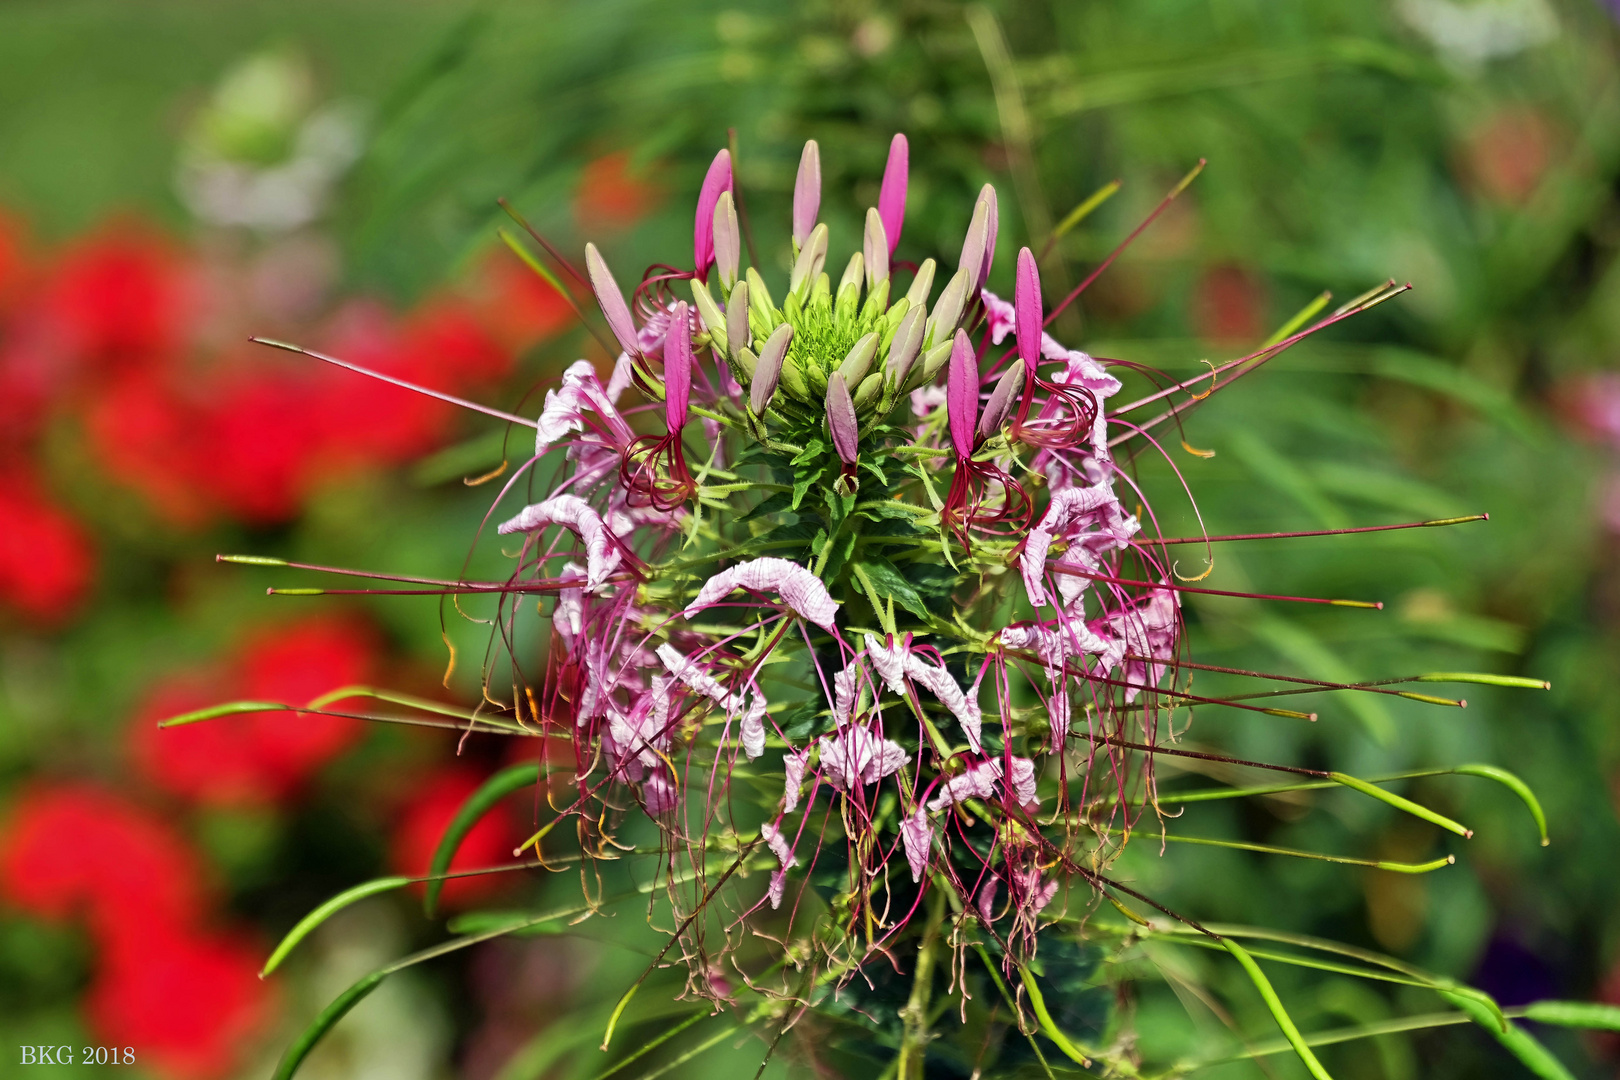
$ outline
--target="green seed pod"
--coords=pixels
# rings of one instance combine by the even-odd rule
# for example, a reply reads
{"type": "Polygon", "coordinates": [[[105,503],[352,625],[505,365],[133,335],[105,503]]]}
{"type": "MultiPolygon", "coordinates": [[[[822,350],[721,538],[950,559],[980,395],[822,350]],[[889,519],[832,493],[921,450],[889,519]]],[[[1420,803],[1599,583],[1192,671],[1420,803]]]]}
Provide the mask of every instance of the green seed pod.
{"type": "Polygon", "coordinates": [[[874,372],[867,375],[859,385],[853,399],[854,404],[857,410],[865,409],[869,404],[878,399],[883,387],[883,379],[881,373],[874,372]]]}
{"type": "Polygon", "coordinates": [[[870,370],[878,345],[878,334],[874,332],[865,335],[857,341],[838,369],[848,386],[859,386],[870,370]]]}

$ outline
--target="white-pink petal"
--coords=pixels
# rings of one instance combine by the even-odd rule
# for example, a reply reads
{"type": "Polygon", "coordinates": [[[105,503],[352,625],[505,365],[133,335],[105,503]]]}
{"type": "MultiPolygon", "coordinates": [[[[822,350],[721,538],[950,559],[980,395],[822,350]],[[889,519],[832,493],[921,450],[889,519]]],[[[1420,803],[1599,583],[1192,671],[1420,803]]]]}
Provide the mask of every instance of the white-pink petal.
{"type": "Polygon", "coordinates": [[[904,748],[892,741],[881,739],[869,729],[859,726],[851,726],[843,729],[822,744],[821,765],[830,783],[836,790],[847,792],[864,785],[874,783],[897,771],[905,765],[907,758],[904,748]]]}
{"type": "Polygon", "coordinates": [[[808,767],[809,749],[788,754],[784,758],[784,813],[793,813],[799,804],[804,777],[808,767]]]}
{"type": "Polygon", "coordinates": [[[925,811],[920,806],[916,812],[902,819],[900,826],[902,840],[914,882],[919,882],[929,862],[934,831],[933,826],[925,811]]]}
{"type": "Polygon", "coordinates": [[[1040,803],[1036,792],[1037,785],[1035,765],[1031,759],[1013,756],[1011,760],[1011,766],[1008,782],[1015,803],[1023,807],[1032,807],[1040,803]]]}
{"type": "Polygon", "coordinates": [[[598,593],[605,586],[607,578],[619,567],[622,557],[617,540],[603,522],[599,514],[578,496],[563,494],[527,507],[517,515],[497,528],[500,534],[534,531],[552,525],[560,525],[575,533],[585,545],[587,564],[587,592],[598,593]]]}
{"type": "Polygon", "coordinates": [[[741,588],[760,593],[775,593],[797,615],[831,633],[835,633],[835,619],[840,603],[832,599],[824,583],[806,568],[786,559],[774,557],[761,557],[723,570],[706,581],[684,612],[687,618],[719,602],[736,589],[741,588]]]}
{"type": "Polygon", "coordinates": [[[1002,777],[1002,765],[997,759],[989,758],[972,764],[962,773],[950,778],[929,803],[928,810],[935,812],[970,798],[988,799],[994,796],[994,783],[1002,777]]]}

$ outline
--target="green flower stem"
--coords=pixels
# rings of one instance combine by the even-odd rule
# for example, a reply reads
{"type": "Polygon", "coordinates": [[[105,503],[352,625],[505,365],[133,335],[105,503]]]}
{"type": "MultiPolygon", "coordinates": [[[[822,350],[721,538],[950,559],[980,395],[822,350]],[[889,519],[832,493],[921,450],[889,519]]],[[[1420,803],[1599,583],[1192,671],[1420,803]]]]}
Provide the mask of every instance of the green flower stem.
{"type": "Polygon", "coordinates": [[[936,889],[930,900],[928,918],[917,951],[916,967],[910,997],[900,1012],[903,1028],[896,1069],[898,1080],[922,1080],[929,1036],[928,1013],[932,991],[935,960],[934,953],[944,912],[944,895],[936,889]]]}

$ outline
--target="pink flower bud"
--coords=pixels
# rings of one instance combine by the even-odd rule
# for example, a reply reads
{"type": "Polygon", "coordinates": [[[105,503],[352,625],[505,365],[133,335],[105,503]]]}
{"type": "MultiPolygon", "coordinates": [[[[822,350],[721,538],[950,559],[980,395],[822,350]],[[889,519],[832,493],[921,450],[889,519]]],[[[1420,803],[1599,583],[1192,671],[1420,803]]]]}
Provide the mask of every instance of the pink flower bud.
{"type": "Polygon", "coordinates": [[[845,380],[842,374],[836,371],[829,375],[826,399],[826,413],[833,444],[841,460],[847,465],[852,466],[857,462],[859,437],[857,415],[845,380]]]}
{"type": "Polygon", "coordinates": [[[740,240],[738,220],[732,193],[724,190],[720,195],[715,206],[712,220],[713,250],[723,292],[728,292],[737,281],[740,259],[740,240]]]}
{"type": "Polygon", "coordinates": [[[750,388],[750,406],[756,415],[763,416],[777,389],[785,357],[792,339],[791,324],[783,323],[772,334],[765,344],[758,360],[750,388]]]}
{"type": "Polygon", "coordinates": [[[689,307],[683,300],[675,304],[666,336],[664,351],[664,367],[666,422],[668,431],[674,433],[683,427],[687,419],[693,360],[690,336],[689,307]]]}
{"type": "Polygon", "coordinates": [[[821,194],[821,175],[818,143],[814,140],[808,140],[804,147],[795,184],[793,206],[793,238],[795,246],[802,247],[815,226],[818,213],[821,194]]]}
{"type": "Polygon", "coordinates": [[[970,457],[976,448],[975,431],[978,415],[978,398],[979,376],[974,348],[965,331],[957,330],[947,369],[947,403],[950,432],[955,449],[960,457],[970,457]]]}
{"type": "Polygon", "coordinates": [[[586,248],[587,269],[596,298],[610,329],[626,353],[633,357],[641,356],[634,324],[628,307],[607,265],[594,244],[587,243],[586,248]]]}
{"type": "Polygon", "coordinates": [[[888,254],[892,256],[898,245],[904,221],[908,181],[909,159],[909,147],[904,134],[896,134],[892,141],[880,192],[878,209],[888,244],[888,254]]]}
{"type": "Polygon", "coordinates": [[[1025,379],[1025,362],[1020,359],[1015,361],[997,382],[988,399],[977,428],[977,437],[980,442],[990,438],[999,432],[1005,423],[1018,391],[1022,389],[1025,379]]]}
{"type": "Polygon", "coordinates": [[[733,184],[730,151],[722,149],[713,160],[701,187],[696,211],[694,235],[694,260],[696,275],[706,282],[708,270],[714,259],[714,213],[722,191],[731,191],[733,184]]]}
{"type": "Polygon", "coordinates": [[[889,251],[886,238],[886,230],[879,213],[875,208],[869,208],[866,219],[866,225],[863,240],[863,256],[866,272],[868,289],[889,278],[889,251]]]}

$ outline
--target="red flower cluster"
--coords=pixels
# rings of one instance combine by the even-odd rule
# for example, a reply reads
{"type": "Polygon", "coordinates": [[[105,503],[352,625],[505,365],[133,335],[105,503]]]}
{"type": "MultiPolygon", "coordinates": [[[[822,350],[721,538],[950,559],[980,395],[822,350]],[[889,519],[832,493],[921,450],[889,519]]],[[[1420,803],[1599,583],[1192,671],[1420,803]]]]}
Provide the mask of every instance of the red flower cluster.
{"type": "Polygon", "coordinates": [[[116,794],[89,783],[38,785],[22,793],[0,838],[0,897],[29,913],[50,919],[84,916],[97,946],[99,964],[85,1003],[87,1020],[98,1043],[135,1047],[137,1060],[159,1075],[184,1080],[202,1080],[223,1075],[240,1064],[244,1040],[263,1028],[273,1004],[269,988],[256,977],[258,950],[235,932],[199,929],[208,906],[201,863],[171,823],[116,794]]]}
{"type": "Polygon", "coordinates": [[[19,464],[0,465],[0,601],[41,623],[57,622],[75,612],[88,591],[95,565],[93,548],[85,529],[47,496],[31,469],[19,464]]]}
{"type": "Polygon", "coordinates": [[[302,704],[333,690],[368,682],[378,664],[375,636],[367,625],[352,617],[319,616],[256,632],[211,670],[175,677],[159,684],[136,713],[130,732],[131,748],[139,772],[157,787],[188,800],[211,805],[265,804],[283,801],[296,792],[314,770],[349,747],[360,736],[361,720],[279,710],[244,714],[168,729],[157,728],[158,720],[231,699],[302,704]]]}
{"type": "Polygon", "coordinates": [[[106,227],[41,266],[30,266],[19,233],[0,222],[0,426],[11,444],[27,444],[54,410],[65,406],[81,417],[92,455],[115,481],[136,491],[169,523],[191,528],[221,516],[252,524],[273,524],[293,518],[320,482],[359,469],[395,464],[429,450],[449,433],[454,410],[441,402],[246,343],[249,332],[271,331],[397,377],[462,396],[495,384],[509,373],[517,352],[564,326],[570,316],[565,301],[507,255],[490,263],[475,290],[438,295],[402,318],[375,302],[349,301],[315,324],[286,326],[244,309],[238,284],[210,269],[201,256],[179,251],[149,228],[126,222],[106,227]]]}

